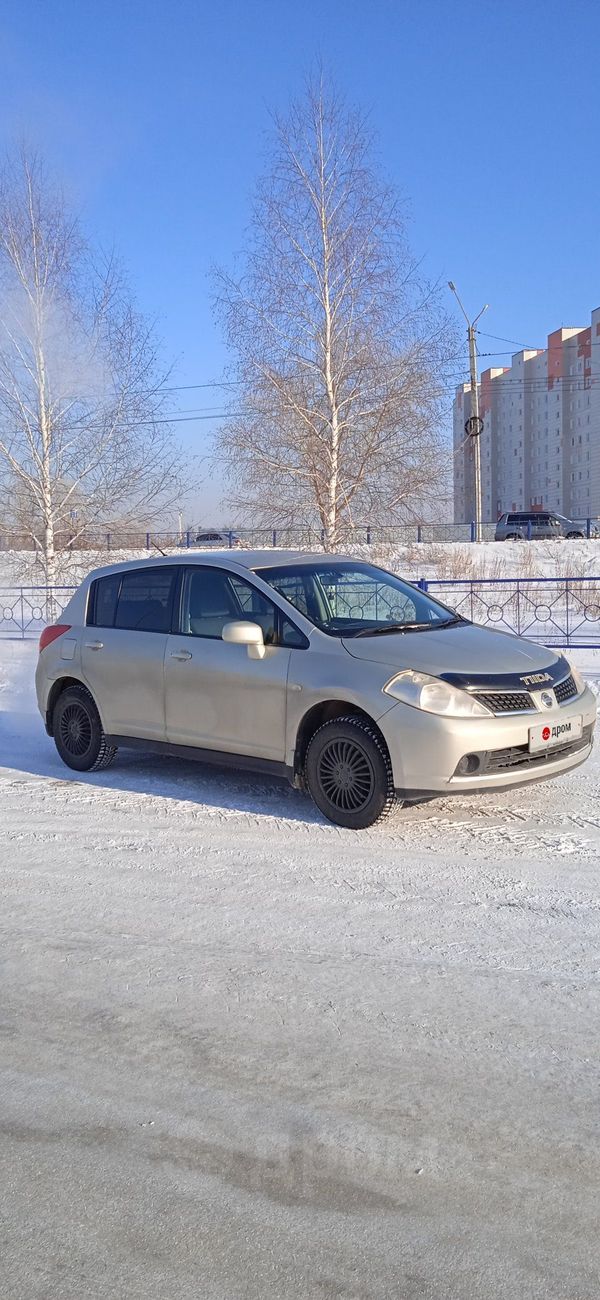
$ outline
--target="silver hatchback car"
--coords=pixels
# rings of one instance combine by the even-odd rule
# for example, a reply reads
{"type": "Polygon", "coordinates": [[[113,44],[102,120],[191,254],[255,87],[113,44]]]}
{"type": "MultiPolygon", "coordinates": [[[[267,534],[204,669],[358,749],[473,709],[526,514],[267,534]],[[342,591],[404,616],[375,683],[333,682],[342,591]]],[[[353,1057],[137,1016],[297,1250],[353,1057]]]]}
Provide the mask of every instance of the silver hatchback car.
{"type": "Polygon", "coordinates": [[[596,715],[596,698],[563,656],[519,638],[473,625],[416,587],[377,567],[349,558],[299,553],[226,551],[119,564],[91,572],[73,596],[59,622],[42,632],[36,680],[39,708],[62,759],[76,771],[92,771],[109,765],[119,747],[132,747],[286,775],[294,785],[308,789],[321,812],[333,822],[355,829],[368,827],[400,800],[496,789],[559,775],[581,764],[591,752],[596,715]]]}

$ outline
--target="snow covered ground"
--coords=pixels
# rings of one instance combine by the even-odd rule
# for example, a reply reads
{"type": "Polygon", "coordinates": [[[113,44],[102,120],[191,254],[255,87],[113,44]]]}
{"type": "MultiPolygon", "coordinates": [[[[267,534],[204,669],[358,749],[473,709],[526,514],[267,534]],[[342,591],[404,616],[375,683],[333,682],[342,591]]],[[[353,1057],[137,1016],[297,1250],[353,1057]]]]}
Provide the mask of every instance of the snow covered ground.
{"type": "MultiPolygon", "coordinates": [[[[466,543],[453,543],[397,545],[355,545],[347,549],[364,560],[382,565],[412,580],[422,577],[459,580],[483,578],[584,577],[600,577],[600,540],[564,540],[515,543],[488,542],[477,545],[466,543]]],[[[61,559],[60,582],[65,585],[76,584],[94,567],[136,558],[153,558],[159,551],[121,551],[76,552],[61,559]]],[[[31,552],[0,552],[0,588],[15,585],[38,585],[43,582],[42,569],[31,552]]],[[[180,557],[185,553],[178,549],[173,553],[180,557]]]]}
{"type": "MultiPolygon", "coordinates": [[[[401,811],[380,829],[354,835],[324,823],[305,797],[274,781],[124,752],[109,771],[79,778],[62,767],[35,711],[32,687],[34,645],[0,642],[0,859],[3,983],[0,1011],[1,1300],[504,1300],[596,1300],[600,1292],[598,1230],[600,846],[599,757],[561,781],[495,796],[438,801],[401,811]]],[[[600,654],[574,655],[592,680],[600,680],[600,654]]]]}

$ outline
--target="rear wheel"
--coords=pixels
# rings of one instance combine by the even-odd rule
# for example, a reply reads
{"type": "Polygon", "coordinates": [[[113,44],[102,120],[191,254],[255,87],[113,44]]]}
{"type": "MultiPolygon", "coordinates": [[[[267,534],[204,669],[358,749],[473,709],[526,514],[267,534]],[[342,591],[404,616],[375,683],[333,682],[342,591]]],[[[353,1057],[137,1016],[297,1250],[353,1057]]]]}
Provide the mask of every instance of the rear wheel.
{"type": "Polygon", "coordinates": [[[389,814],[396,801],[391,763],[385,743],[373,725],[360,716],[349,715],[328,721],[315,732],[308,746],[305,763],[305,777],[310,794],[320,811],[332,822],[351,829],[365,829],[389,814]]]}
{"type": "Polygon", "coordinates": [[[566,534],[567,539],[583,539],[585,535],[581,532],[577,531],[571,531],[566,534]]]}
{"type": "Polygon", "coordinates": [[[521,534],[513,533],[511,534],[507,534],[505,538],[506,541],[512,541],[514,542],[522,540],[521,534]]]}
{"type": "Polygon", "coordinates": [[[56,748],[63,762],[76,771],[95,771],[106,767],[112,762],[117,751],[115,747],[108,744],[96,706],[90,694],[84,686],[70,686],[59,697],[53,711],[53,732],[56,748]]]}

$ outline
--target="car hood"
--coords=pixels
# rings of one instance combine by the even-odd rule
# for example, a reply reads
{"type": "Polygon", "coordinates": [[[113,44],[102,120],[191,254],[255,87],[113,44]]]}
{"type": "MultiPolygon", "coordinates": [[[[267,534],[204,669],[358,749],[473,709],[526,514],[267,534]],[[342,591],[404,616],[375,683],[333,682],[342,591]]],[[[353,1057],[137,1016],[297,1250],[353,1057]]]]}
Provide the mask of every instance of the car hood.
{"type": "Polygon", "coordinates": [[[387,665],[397,669],[411,668],[439,677],[449,674],[482,677],[501,675],[526,675],[550,668],[559,663],[559,657],[546,647],[537,645],[508,633],[496,631],[470,624],[459,624],[443,629],[419,632],[391,633],[373,637],[343,638],[344,648],[355,658],[387,665]]]}

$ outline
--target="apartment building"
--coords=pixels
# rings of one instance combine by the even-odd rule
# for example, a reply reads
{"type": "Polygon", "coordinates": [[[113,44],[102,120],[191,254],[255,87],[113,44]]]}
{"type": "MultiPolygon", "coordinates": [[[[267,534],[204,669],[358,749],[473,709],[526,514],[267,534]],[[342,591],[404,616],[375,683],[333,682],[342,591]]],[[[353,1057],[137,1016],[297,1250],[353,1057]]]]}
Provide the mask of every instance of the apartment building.
{"type": "MultiPolygon", "coordinates": [[[[480,414],[485,422],[481,436],[482,492],[482,513],[484,520],[494,521],[505,510],[552,509],[575,519],[600,516],[600,307],[592,312],[590,326],[558,329],[549,335],[547,349],[516,352],[509,368],[488,368],[481,375],[479,387],[480,414]]],[[[457,389],[453,409],[454,491],[454,522],[467,522],[474,518],[475,489],[471,440],[466,437],[464,424],[471,411],[470,385],[466,384],[457,389]]]]}

